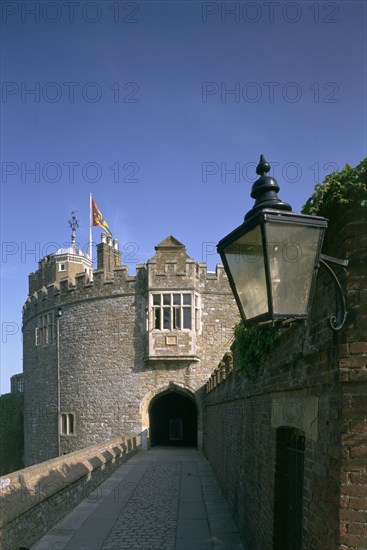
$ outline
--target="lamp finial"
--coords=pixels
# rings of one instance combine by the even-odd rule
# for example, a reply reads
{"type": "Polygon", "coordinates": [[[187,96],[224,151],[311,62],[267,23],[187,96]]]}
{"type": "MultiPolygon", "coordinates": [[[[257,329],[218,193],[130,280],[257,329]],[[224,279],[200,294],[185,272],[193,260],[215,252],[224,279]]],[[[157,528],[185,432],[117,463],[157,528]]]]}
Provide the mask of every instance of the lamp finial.
{"type": "Polygon", "coordinates": [[[259,163],[256,169],[256,173],[261,176],[268,173],[270,170],[270,165],[265,159],[264,155],[262,154],[261,154],[259,163]]]}
{"type": "Polygon", "coordinates": [[[275,178],[267,175],[270,170],[270,164],[265,159],[264,155],[262,154],[258,165],[255,172],[260,176],[254,183],[252,187],[251,197],[255,199],[255,203],[253,207],[245,216],[245,220],[247,220],[259,211],[263,209],[268,209],[292,211],[292,207],[288,204],[282,201],[279,198],[277,194],[280,188],[275,178]]]}

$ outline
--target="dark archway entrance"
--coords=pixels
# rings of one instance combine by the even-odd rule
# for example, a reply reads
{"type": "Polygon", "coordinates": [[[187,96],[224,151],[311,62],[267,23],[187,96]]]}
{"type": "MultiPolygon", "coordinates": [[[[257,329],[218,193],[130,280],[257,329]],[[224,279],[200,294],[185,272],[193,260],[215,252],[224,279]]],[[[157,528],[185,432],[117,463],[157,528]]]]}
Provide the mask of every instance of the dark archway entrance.
{"type": "Polygon", "coordinates": [[[175,391],[171,391],[156,398],[151,405],[150,410],[150,433],[151,445],[191,446],[197,446],[197,411],[196,406],[193,400],[175,391]]]}

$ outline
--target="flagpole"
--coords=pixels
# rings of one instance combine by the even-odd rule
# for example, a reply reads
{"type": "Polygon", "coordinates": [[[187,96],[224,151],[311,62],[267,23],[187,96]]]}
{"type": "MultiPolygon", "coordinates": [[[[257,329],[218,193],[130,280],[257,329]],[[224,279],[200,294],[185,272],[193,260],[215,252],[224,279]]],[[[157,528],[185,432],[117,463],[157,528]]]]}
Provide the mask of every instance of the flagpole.
{"type": "Polygon", "coordinates": [[[92,250],[92,222],[93,224],[92,215],[92,193],[90,193],[90,228],[89,247],[89,255],[92,262],[92,269],[93,269],[92,250]]]}

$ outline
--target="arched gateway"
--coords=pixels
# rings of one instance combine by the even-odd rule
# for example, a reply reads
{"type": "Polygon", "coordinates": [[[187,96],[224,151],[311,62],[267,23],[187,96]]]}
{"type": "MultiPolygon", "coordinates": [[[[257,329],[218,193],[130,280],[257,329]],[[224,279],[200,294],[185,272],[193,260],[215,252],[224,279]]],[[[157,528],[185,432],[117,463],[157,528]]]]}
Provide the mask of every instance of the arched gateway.
{"type": "Polygon", "coordinates": [[[168,391],[167,393],[161,394],[153,399],[149,409],[150,425],[150,439],[151,445],[193,446],[197,446],[197,410],[194,401],[188,397],[176,391],[168,391]]]}
{"type": "Polygon", "coordinates": [[[186,388],[171,383],[168,387],[162,388],[153,395],[150,391],[143,401],[142,406],[142,416],[144,420],[144,430],[147,435],[147,446],[159,445],[180,446],[196,446],[201,447],[202,433],[202,425],[201,402],[197,394],[186,388]]]}

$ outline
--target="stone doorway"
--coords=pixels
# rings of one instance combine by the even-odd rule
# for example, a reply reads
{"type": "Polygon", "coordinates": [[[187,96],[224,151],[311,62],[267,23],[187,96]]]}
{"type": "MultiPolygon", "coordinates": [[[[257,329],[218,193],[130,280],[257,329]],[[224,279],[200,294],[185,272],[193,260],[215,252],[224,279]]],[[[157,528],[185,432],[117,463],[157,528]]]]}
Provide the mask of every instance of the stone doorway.
{"type": "Polygon", "coordinates": [[[177,446],[197,446],[197,409],[194,401],[181,393],[174,391],[170,391],[156,397],[152,402],[149,410],[150,428],[150,441],[151,445],[177,446]]]}

